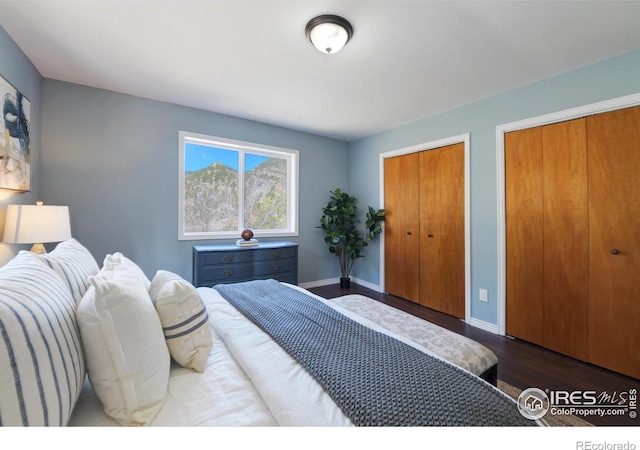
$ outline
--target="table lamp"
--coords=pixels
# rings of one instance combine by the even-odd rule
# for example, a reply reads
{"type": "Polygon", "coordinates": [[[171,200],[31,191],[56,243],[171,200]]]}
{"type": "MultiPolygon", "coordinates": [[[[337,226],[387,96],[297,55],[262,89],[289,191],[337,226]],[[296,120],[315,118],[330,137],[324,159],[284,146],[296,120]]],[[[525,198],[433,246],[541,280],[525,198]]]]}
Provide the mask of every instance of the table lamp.
{"type": "Polygon", "coordinates": [[[8,205],[7,209],[3,241],[4,243],[19,244],[33,244],[31,251],[38,254],[47,253],[43,243],[60,242],[71,238],[69,213],[68,206],[56,206],[44,205],[40,200],[34,205],[8,205]]]}

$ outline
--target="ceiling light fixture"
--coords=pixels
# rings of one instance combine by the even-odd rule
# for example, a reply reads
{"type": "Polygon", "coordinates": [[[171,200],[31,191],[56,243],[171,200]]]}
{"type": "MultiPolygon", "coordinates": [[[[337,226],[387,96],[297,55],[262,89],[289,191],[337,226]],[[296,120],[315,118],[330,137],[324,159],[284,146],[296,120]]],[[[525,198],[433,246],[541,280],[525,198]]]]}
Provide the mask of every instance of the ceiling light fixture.
{"type": "Polygon", "coordinates": [[[320,51],[327,54],[338,53],[351,38],[353,34],[353,29],[350,23],[345,19],[339,16],[333,15],[320,15],[310,20],[306,25],[305,34],[312,44],[320,51]]]}

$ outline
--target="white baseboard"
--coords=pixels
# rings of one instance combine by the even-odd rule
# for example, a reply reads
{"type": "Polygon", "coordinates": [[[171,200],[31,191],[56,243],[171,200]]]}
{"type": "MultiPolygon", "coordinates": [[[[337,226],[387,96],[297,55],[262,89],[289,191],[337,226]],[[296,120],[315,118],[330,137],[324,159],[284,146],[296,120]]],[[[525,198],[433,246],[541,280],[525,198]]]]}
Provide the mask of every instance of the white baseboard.
{"type": "MultiPolygon", "coordinates": [[[[299,286],[306,289],[329,285],[334,284],[340,284],[340,277],[334,278],[301,283],[300,282],[299,286]]],[[[354,277],[350,277],[352,282],[366,288],[373,290],[377,292],[383,292],[380,286],[369,282],[365,280],[359,279],[354,277]]]]}
{"type": "Polygon", "coordinates": [[[499,334],[498,326],[475,318],[469,318],[469,320],[465,322],[470,325],[492,333],[495,334],[499,334]]]}
{"type": "Polygon", "coordinates": [[[334,278],[330,279],[320,280],[315,281],[300,283],[299,286],[306,289],[311,288],[329,285],[334,284],[338,284],[339,282],[339,278],[334,278]]]}
{"type": "Polygon", "coordinates": [[[351,281],[363,287],[382,293],[383,291],[381,287],[381,286],[372,283],[358,278],[352,277],[351,276],[351,281]]]}

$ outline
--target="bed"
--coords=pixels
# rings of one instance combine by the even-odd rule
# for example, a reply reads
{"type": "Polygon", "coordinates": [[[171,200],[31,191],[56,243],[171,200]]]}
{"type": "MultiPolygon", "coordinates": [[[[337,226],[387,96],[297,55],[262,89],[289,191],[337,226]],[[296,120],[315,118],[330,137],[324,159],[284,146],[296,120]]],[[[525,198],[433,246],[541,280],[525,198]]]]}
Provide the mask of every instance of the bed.
{"type": "Polygon", "coordinates": [[[3,425],[118,426],[122,425],[169,426],[452,426],[527,426],[544,424],[524,418],[519,412],[517,402],[478,376],[481,366],[463,368],[407,336],[353,311],[368,302],[361,299],[325,300],[298,286],[267,280],[196,289],[176,274],[160,270],[150,281],[133,262],[120,253],[106,256],[100,268],[76,240],[64,242],[45,258],[22,253],[0,270],[2,289],[25,292],[24,300],[0,291],[0,318],[7,327],[0,350],[15,364],[2,366],[2,392],[0,416],[3,425]],[[29,320],[50,327],[55,338],[58,325],[69,346],[47,344],[42,350],[36,340],[49,338],[34,330],[31,358],[21,353],[17,336],[30,332],[21,325],[11,325],[11,320],[38,295],[38,303],[62,305],[29,312],[29,320]],[[91,320],[86,317],[107,304],[110,320],[101,322],[99,336],[90,330],[91,320]],[[25,374],[37,366],[40,388],[29,391],[25,374]],[[382,343],[374,355],[354,334],[382,343]],[[404,373],[400,383],[387,366],[401,361],[398,372],[404,373]],[[335,319],[340,323],[338,332],[326,324],[335,319]],[[43,280],[43,286],[33,289],[34,280],[43,280]],[[194,325],[190,330],[178,328],[188,322],[194,325]],[[263,322],[263,317],[275,315],[276,320],[263,322]],[[173,322],[164,321],[170,309],[173,322]]]}

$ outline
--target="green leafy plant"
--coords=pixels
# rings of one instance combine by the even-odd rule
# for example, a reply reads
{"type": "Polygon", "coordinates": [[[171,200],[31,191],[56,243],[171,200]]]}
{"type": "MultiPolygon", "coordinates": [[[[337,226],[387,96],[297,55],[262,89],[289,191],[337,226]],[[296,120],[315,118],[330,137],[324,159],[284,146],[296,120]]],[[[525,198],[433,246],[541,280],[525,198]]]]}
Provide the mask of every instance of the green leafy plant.
{"type": "Polygon", "coordinates": [[[385,220],[385,209],[376,210],[369,205],[364,226],[361,231],[358,227],[360,223],[356,215],[356,198],[339,189],[329,192],[332,194],[328,203],[322,210],[323,214],[320,220],[320,226],[316,227],[322,229],[325,234],[324,242],[328,244],[330,252],[339,258],[342,278],[348,278],[354,263],[359,258],[365,257],[361,250],[382,232],[381,222],[385,220]]]}

